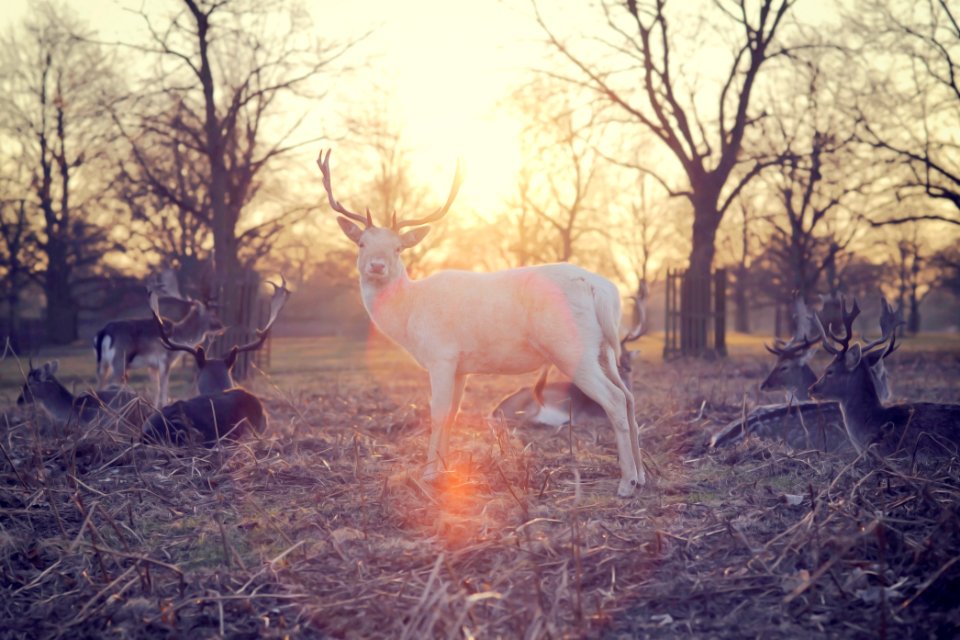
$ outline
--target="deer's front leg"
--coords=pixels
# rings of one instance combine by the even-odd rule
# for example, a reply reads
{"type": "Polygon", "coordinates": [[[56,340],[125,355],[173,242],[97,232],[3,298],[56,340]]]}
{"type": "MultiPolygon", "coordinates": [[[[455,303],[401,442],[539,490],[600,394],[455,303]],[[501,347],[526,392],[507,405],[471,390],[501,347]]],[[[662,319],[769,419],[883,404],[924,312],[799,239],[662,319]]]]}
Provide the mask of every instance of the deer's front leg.
{"type": "Polygon", "coordinates": [[[449,437],[444,435],[449,428],[449,421],[455,417],[456,409],[453,405],[457,384],[454,363],[430,368],[431,400],[430,404],[431,412],[431,433],[428,448],[426,465],[423,475],[424,480],[433,481],[438,475],[440,462],[445,463],[446,449],[449,437]],[[442,453],[444,460],[439,459],[442,453]]]}
{"type": "Polygon", "coordinates": [[[465,386],[466,380],[466,375],[456,375],[454,380],[453,393],[451,401],[449,415],[444,424],[441,435],[439,449],[439,453],[440,459],[444,461],[448,460],[450,435],[457,418],[465,386]]]}

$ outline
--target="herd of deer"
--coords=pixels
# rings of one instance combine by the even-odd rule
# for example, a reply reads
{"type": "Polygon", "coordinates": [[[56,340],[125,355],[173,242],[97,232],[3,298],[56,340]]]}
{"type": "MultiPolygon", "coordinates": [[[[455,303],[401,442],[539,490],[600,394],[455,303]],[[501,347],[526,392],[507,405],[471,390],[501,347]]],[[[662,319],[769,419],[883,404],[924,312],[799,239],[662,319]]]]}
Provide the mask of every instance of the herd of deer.
{"type": "Polygon", "coordinates": [[[209,336],[222,331],[223,327],[213,306],[200,301],[182,297],[170,287],[168,278],[155,277],[147,285],[152,317],[111,321],[98,332],[95,342],[97,362],[97,391],[74,396],[56,378],[59,362],[53,361],[34,368],[32,364],[16,404],[34,403],[56,423],[64,427],[76,425],[86,428],[99,424],[120,423],[139,430],[142,439],[180,444],[199,443],[210,447],[221,439],[234,440],[249,431],[260,433],[266,428],[266,416],[260,399],[233,381],[231,371],[240,353],[260,349],[290,294],[284,279],[280,286],[270,283],[275,289],[270,306],[270,316],[264,328],[257,331],[257,339],[247,344],[233,346],[224,358],[207,358],[202,342],[209,336]],[[183,353],[192,354],[197,368],[197,396],[167,404],[170,371],[183,353]],[[149,368],[156,383],[157,393],[152,406],[124,385],[129,369],[149,368]],[[162,318],[159,309],[160,295],[187,303],[188,312],[176,323],[162,318]]]}
{"type": "MultiPolygon", "coordinates": [[[[491,273],[445,270],[419,280],[409,278],[400,254],[425,239],[431,224],[446,215],[458,192],[462,178],[459,163],[445,204],[424,218],[398,220],[395,212],[388,228],[375,225],[368,208],[365,217],[349,210],[334,197],[328,151],[317,159],[328,201],[344,234],[357,245],[361,302],[378,330],[408,352],[429,375],[431,427],[423,478],[434,481],[447,467],[450,436],[469,374],[517,374],[543,370],[537,383],[505,397],[490,417],[558,425],[603,416],[613,428],[621,471],[617,494],[626,498],[645,480],[632,385],[632,355],[625,345],[645,333],[645,289],[642,285],[634,299],[634,327],[620,340],[621,301],[617,288],[604,277],[567,263],[514,268],[491,273]],[[546,383],[549,367],[556,367],[571,383],[546,383]]],[[[780,438],[795,446],[835,451],[871,449],[887,458],[902,453],[921,460],[957,455],[960,444],[960,405],[920,403],[883,407],[890,394],[883,360],[894,352],[899,316],[884,302],[880,338],[864,345],[850,343],[859,307],[842,308],[843,336],[839,336],[798,298],[796,305],[797,331],[793,339],[768,347],[778,360],[761,388],[788,390],[787,404],[762,408],[711,437],[712,446],[738,441],[747,431],[780,438]],[[834,357],[819,380],[808,364],[819,342],[834,357]]],[[[238,352],[259,349],[289,294],[284,284],[275,288],[269,321],[254,342],[233,348],[225,359],[209,359],[197,343],[220,328],[215,314],[199,302],[177,323],[161,320],[156,289],[149,294],[153,318],[111,322],[96,336],[99,382],[122,380],[128,367],[147,366],[156,371],[159,411],[142,422],[144,437],[171,437],[178,442],[193,432],[206,444],[248,428],[263,430],[265,419],[259,399],[234,384],[229,372],[238,352]],[[166,405],[168,370],[183,352],[192,354],[199,370],[197,397],[166,405]]],[[[35,399],[57,420],[88,422],[101,412],[115,411],[130,398],[114,388],[75,398],[55,380],[56,362],[30,371],[21,399],[35,399]]]]}

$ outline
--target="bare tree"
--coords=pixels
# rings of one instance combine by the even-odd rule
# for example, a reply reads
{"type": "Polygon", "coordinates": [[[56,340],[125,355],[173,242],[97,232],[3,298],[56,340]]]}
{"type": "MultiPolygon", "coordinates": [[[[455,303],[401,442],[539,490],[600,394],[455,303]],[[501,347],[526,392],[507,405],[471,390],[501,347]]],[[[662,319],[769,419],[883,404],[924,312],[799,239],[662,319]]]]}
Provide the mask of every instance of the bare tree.
{"type": "Polygon", "coordinates": [[[244,252],[249,265],[265,253],[283,224],[305,209],[293,207],[265,220],[242,227],[241,217],[263,188],[267,171],[305,142],[296,138],[307,109],[294,121],[288,121],[289,109],[298,107],[297,97],[315,97],[310,88],[334,59],[348,48],[318,44],[305,12],[289,9],[279,0],[265,2],[253,1],[182,0],[181,8],[170,16],[140,12],[152,40],[146,47],[128,43],[127,47],[157,55],[156,71],[138,97],[122,107],[134,116],[123,129],[138,167],[137,176],[155,196],[194,219],[201,220],[212,235],[217,279],[223,285],[239,272],[244,252]],[[180,170],[193,171],[189,187],[200,187],[199,193],[184,193],[180,170]],[[147,145],[155,145],[158,139],[166,139],[164,154],[148,153],[147,145]]]}
{"type": "Polygon", "coordinates": [[[910,212],[868,221],[875,226],[901,224],[914,221],[938,221],[960,226],[960,164],[954,132],[960,127],[960,15],[947,0],[928,0],[900,3],[872,0],[858,4],[855,20],[865,38],[867,55],[882,52],[886,80],[873,86],[861,113],[863,140],[904,169],[895,189],[898,210],[910,212]],[[881,108],[875,108],[878,91],[885,97],[881,108]]]}
{"type": "Polygon", "coordinates": [[[27,168],[22,206],[29,220],[36,220],[35,244],[42,257],[42,266],[36,275],[46,297],[45,323],[48,339],[66,343],[77,338],[77,318],[84,296],[80,289],[91,280],[106,251],[119,248],[110,240],[108,230],[96,217],[103,206],[111,182],[108,160],[114,134],[101,116],[103,102],[119,85],[109,58],[99,46],[84,39],[84,27],[73,15],[48,3],[37,5],[18,32],[13,32],[2,41],[4,75],[0,79],[0,128],[13,143],[19,164],[27,168]]]}
{"type": "Polygon", "coordinates": [[[26,199],[0,201],[0,269],[0,295],[6,303],[7,316],[6,321],[7,337],[14,349],[20,350],[19,331],[19,304],[21,293],[29,282],[30,277],[36,268],[36,239],[27,214],[26,199]]]}
{"type": "MultiPolygon", "coordinates": [[[[664,172],[634,159],[622,162],[657,178],[672,196],[689,199],[694,213],[689,265],[692,273],[706,278],[714,260],[716,232],[724,215],[744,186],[777,160],[743,152],[746,133],[764,115],[751,108],[755,86],[767,61],[790,54],[790,49],[778,43],[778,34],[794,0],[763,0],[757,3],[742,1],[715,4],[714,17],[725,25],[732,49],[724,76],[716,85],[705,81],[700,87],[685,82],[683,43],[670,29],[673,20],[682,25],[685,17],[667,10],[667,0],[644,2],[626,1],[626,15],[604,3],[611,40],[600,40],[624,64],[618,69],[608,56],[595,64],[556,35],[537,10],[537,19],[553,45],[579,72],[572,81],[590,87],[618,113],[659,139],[682,171],[686,183],[676,187],[664,172]],[[705,93],[714,90],[712,116],[704,116],[697,110],[707,103],[705,93]],[[636,80],[632,83],[623,81],[624,76],[636,80]]],[[[706,322],[702,322],[692,332],[706,336],[706,322]]],[[[701,309],[706,303],[701,299],[689,303],[701,309]]],[[[693,339],[696,344],[705,344],[705,339],[693,339]]]]}

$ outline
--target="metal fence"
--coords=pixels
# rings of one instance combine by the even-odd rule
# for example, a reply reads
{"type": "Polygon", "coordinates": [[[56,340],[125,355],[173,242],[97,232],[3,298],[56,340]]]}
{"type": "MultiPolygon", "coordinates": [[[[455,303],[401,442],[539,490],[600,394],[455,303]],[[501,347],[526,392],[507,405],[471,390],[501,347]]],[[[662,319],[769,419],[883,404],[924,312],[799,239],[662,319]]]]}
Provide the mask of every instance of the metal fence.
{"type": "Polygon", "coordinates": [[[680,356],[726,356],[727,352],[725,340],[726,322],[726,270],[720,269],[706,277],[679,270],[668,270],[666,278],[665,301],[665,332],[664,359],[680,356]]]}
{"type": "MultiPolygon", "coordinates": [[[[259,275],[253,271],[247,271],[234,278],[232,283],[221,288],[217,297],[219,318],[227,330],[212,341],[211,352],[222,357],[235,345],[242,345],[257,339],[256,330],[266,324],[269,314],[269,298],[262,293],[262,282],[259,275]]],[[[269,337],[260,350],[240,353],[232,372],[235,380],[244,380],[249,376],[254,367],[262,369],[269,366],[271,345],[269,337]]]]}

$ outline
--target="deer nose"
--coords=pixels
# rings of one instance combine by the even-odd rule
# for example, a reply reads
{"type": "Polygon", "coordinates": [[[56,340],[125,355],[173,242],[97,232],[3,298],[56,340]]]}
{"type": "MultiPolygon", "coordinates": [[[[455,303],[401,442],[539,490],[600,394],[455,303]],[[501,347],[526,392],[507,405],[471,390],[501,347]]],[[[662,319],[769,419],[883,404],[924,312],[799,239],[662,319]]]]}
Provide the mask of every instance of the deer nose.
{"type": "Polygon", "coordinates": [[[378,261],[374,261],[369,264],[369,272],[372,274],[381,275],[385,273],[386,266],[385,263],[378,261]]]}

